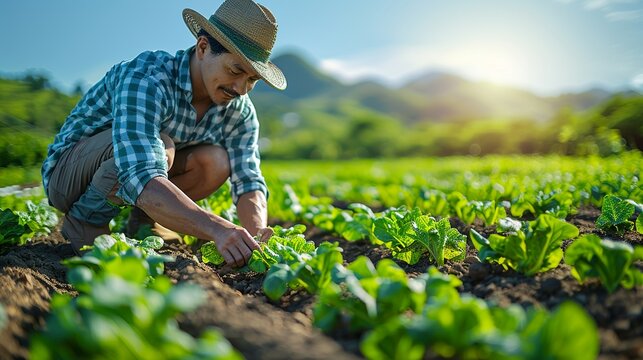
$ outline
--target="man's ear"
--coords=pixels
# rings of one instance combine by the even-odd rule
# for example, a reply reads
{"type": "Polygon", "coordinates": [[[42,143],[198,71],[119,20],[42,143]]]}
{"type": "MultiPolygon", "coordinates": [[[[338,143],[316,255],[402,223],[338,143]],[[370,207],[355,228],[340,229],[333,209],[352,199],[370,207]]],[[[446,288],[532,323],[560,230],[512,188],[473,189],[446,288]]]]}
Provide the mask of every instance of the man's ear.
{"type": "Polygon", "coordinates": [[[197,38],[197,42],[195,48],[196,53],[199,59],[202,59],[206,52],[207,51],[209,51],[209,43],[206,37],[204,36],[200,36],[197,38]]]}

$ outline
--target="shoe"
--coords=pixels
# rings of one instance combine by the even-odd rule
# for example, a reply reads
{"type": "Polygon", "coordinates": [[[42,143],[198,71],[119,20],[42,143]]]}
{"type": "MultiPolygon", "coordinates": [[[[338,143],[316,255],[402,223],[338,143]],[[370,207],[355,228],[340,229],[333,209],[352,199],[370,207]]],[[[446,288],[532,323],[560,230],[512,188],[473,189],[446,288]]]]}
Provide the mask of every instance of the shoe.
{"type": "Polygon", "coordinates": [[[77,219],[67,214],[64,217],[63,224],[61,230],[62,235],[66,240],[70,241],[72,247],[74,251],[78,256],[82,256],[86,251],[80,251],[85,246],[92,246],[96,237],[106,234],[110,234],[111,232],[108,224],[101,226],[97,226],[77,219]]]}
{"type": "Polygon", "coordinates": [[[137,207],[133,207],[129,216],[126,228],[126,233],[127,237],[139,240],[141,240],[148,236],[152,235],[161,237],[166,242],[182,242],[183,240],[182,236],[178,233],[164,227],[156,222],[147,215],[144,211],[137,207]]]}

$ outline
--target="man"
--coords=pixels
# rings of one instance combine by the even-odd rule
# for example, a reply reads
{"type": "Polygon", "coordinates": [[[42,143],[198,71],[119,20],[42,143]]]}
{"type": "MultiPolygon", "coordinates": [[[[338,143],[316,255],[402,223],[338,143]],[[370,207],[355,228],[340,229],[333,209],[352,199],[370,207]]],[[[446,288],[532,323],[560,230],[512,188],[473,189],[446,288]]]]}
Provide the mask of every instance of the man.
{"type": "Polygon", "coordinates": [[[134,233],[139,225],[147,223],[164,238],[172,237],[173,231],[192,235],[203,240],[213,240],[227,263],[241,267],[259,246],[252,236],[267,240],[273,232],[267,226],[266,185],[260,170],[257,140],[259,126],[254,108],[247,94],[260,78],[281,91],[287,86],[281,71],[268,59],[276,38],[277,26],[275,18],[269,10],[251,0],[226,0],[208,20],[190,8],[183,11],[184,21],[197,39],[196,45],[173,56],[163,51],[143,53],[131,60],[116,65],[86,93],[71,113],[50,147],[42,169],[44,187],[51,204],[66,214],[61,231],[77,253],[82,246],[92,244],[96,236],[109,233],[109,222],[125,204],[134,206],[128,222],[128,233],[134,233]],[[229,178],[231,182],[231,190],[242,228],[198,207],[194,201],[207,197],[229,178]]]}

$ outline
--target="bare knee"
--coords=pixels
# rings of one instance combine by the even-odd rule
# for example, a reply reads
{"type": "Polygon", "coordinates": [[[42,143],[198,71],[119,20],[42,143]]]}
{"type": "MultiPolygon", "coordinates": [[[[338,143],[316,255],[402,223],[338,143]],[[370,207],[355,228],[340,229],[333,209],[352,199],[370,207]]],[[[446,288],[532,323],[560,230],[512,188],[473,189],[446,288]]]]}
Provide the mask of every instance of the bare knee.
{"type": "Polygon", "coordinates": [[[173,141],[168,135],[162,133],[161,132],[160,137],[164,144],[165,148],[166,156],[168,167],[168,169],[171,169],[174,163],[174,162],[176,151],[175,145],[173,141]]]}
{"type": "Polygon", "coordinates": [[[190,167],[194,166],[198,168],[204,182],[212,192],[218,189],[230,176],[231,171],[229,159],[227,152],[224,148],[218,145],[205,145],[192,152],[188,158],[188,162],[193,162],[190,167]]]}

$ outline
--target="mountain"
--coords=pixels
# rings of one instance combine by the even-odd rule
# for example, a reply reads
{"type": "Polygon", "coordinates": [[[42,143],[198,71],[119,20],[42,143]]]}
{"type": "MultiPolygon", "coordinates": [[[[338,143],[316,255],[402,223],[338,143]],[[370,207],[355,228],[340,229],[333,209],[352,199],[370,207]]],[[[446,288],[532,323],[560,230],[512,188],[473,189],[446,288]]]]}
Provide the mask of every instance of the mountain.
{"type": "Polygon", "coordinates": [[[288,88],[284,91],[275,90],[262,82],[257,85],[251,95],[258,109],[274,114],[274,106],[289,109],[313,107],[319,110],[331,113],[342,104],[348,104],[398,119],[404,123],[414,123],[423,121],[440,122],[462,119],[529,119],[542,122],[550,119],[561,109],[567,107],[577,111],[589,109],[613,95],[605,90],[593,89],[578,93],[569,93],[554,97],[543,97],[526,90],[483,82],[472,81],[451,73],[439,72],[430,72],[419,76],[398,88],[393,88],[372,80],[346,85],[318,69],[303,57],[293,52],[276,57],[273,61],[284,73],[288,81],[288,88]]]}
{"type": "Polygon", "coordinates": [[[264,82],[259,82],[253,91],[253,94],[260,93],[277,93],[288,98],[297,100],[312,97],[322,93],[339,89],[343,86],[339,81],[330,76],[325,74],[314,68],[314,66],[296,54],[288,53],[276,57],[271,61],[283,71],[288,83],[287,88],[283,91],[279,91],[272,88],[264,82]]]}

